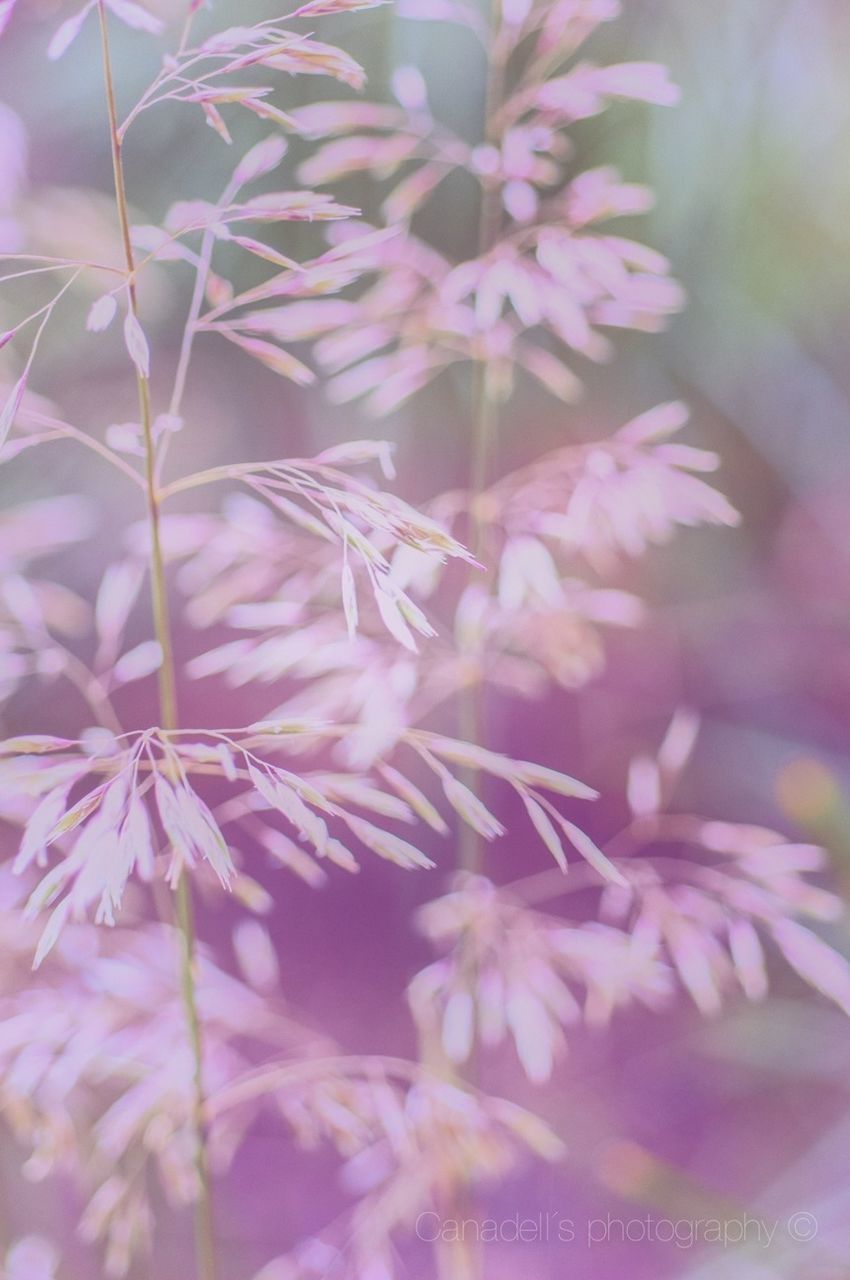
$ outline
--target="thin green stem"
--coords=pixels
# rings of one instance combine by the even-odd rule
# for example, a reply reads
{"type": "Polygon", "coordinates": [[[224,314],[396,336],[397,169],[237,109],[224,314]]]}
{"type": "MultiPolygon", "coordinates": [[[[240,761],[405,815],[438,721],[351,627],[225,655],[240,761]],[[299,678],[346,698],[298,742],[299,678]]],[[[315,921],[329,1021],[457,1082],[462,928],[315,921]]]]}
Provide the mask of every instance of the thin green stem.
{"type": "MultiPolygon", "coordinates": [[[[469,496],[469,546],[478,562],[487,563],[487,523],[482,517],[480,497],[489,483],[490,462],[498,423],[497,403],[493,393],[491,372],[486,352],[481,350],[476,361],[472,390],[469,496]]],[[[501,24],[501,0],[492,0],[490,36],[487,49],[487,77],[484,116],[485,139],[491,146],[498,146],[500,141],[496,116],[503,96],[509,50],[501,24]]],[[[461,1239],[438,1242],[435,1259],[439,1280],[478,1280],[482,1273],[482,1260],[478,1248],[461,1234],[461,1239]]],[[[486,179],[481,194],[478,235],[478,257],[484,257],[498,240],[501,220],[501,196],[498,184],[486,179]]],[[[459,697],[459,729],[461,738],[473,744],[479,743],[483,735],[483,709],[480,677],[478,672],[459,697]]],[[[465,823],[459,832],[458,863],[463,870],[478,872],[482,861],[482,837],[465,823]]],[[[471,1188],[461,1186],[454,1182],[445,1187],[443,1203],[437,1209],[461,1222],[473,1209],[471,1188]]],[[[476,795],[480,789],[480,779],[476,771],[468,771],[463,778],[466,784],[476,795]]],[[[467,1079],[475,1076],[474,1062],[466,1072],[467,1079]]],[[[446,1062],[446,1073],[451,1079],[455,1072],[446,1062]]],[[[471,970],[471,957],[466,956],[462,963],[471,970]]],[[[474,984],[476,974],[469,972],[469,981],[474,984]]]]}
{"type": "MultiPolygon", "coordinates": [[[[216,241],[216,231],[211,225],[204,230],[200,251],[197,261],[193,293],[183,335],[169,411],[171,415],[176,417],[180,415],[196,335],[199,329],[199,321],[207,288],[216,241]]],[[[234,179],[230,181],[219,202],[219,207],[225,207],[240,188],[234,179]]],[[[185,40],[191,21],[191,15],[183,35],[185,40]]]]}
{"type": "Polygon", "coordinates": [[[145,488],[143,477],[127,462],[107,446],[95,438],[87,435],[82,431],[63,421],[42,415],[33,415],[33,420],[44,426],[49,433],[38,439],[44,443],[70,439],[94,452],[138,487],[145,488]]]}
{"type": "Polygon", "coordinates": [[[217,1273],[214,1214],[210,1175],[207,1154],[206,1097],[203,1074],[203,1030],[198,1010],[196,976],[196,937],[193,905],[188,879],[184,872],[178,882],[176,892],[177,917],[181,940],[181,981],[183,998],[194,1063],[193,1125],[196,1141],[195,1163],[199,1181],[200,1193],[196,1208],[195,1227],[198,1272],[202,1280],[215,1280],[217,1273]]]}
{"type": "MultiPolygon", "coordinates": [[[[486,521],[482,518],[480,496],[488,487],[490,464],[498,423],[498,406],[493,394],[491,373],[486,355],[482,353],[475,366],[472,393],[469,498],[469,545],[477,561],[487,563],[486,521]]],[[[500,143],[497,115],[503,96],[509,49],[500,26],[501,0],[493,0],[485,105],[484,130],[486,142],[495,147],[500,143]]],[[[487,180],[482,188],[478,234],[478,256],[486,256],[499,236],[501,212],[500,188],[495,182],[487,180]]],[[[463,692],[459,701],[459,729],[461,737],[473,743],[481,741],[483,716],[481,682],[478,674],[463,692]]],[[[479,869],[482,858],[482,839],[471,827],[463,827],[460,834],[458,860],[462,869],[475,872],[479,869]]],[[[473,775],[464,780],[474,790],[477,785],[477,777],[473,775]]]]}
{"type": "Polygon", "coordinates": [[[208,227],[204,232],[196,272],[193,294],[184,331],[169,411],[172,416],[179,416],[185,391],[188,372],[190,364],[201,311],[204,300],[216,238],[214,229],[208,227]]]}
{"type": "MultiPolygon", "coordinates": [[[[176,896],[177,923],[181,939],[181,988],[194,1065],[193,1125],[195,1141],[195,1162],[199,1191],[195,1217],[195,1233],[199,1280],[216,1280],[217,1272],[213,1224],[213,1209],[204,1119],[203,1044],[196,989],[196,944],[190,888],[184,874],[179,880],[176,896]]],[[[178,721],[175,668],[165,572],[160,530],[160,495],[158,489],[149,379],[137,368],[138,397],[145,448],[145,482],[151,543],[150,554],[151,599],[155,634],[162,650],[162,662],[158,673],[160,715],[163,729],[176,729],[178,721]]],[[[134,254],[132,246],[105,3],[98,0],[104,74],[110,127],[115,193],[128,277],[129,305],[136,316],[138,312],[134,254]]]]}
{"type": "Polygon", "coordinates": [[[226,482],[257,472],[263,467],[263,463],[245,463],[224,465],[185,476],[160,489],[160,501],[166,500],[199,487],[226,482]]]}

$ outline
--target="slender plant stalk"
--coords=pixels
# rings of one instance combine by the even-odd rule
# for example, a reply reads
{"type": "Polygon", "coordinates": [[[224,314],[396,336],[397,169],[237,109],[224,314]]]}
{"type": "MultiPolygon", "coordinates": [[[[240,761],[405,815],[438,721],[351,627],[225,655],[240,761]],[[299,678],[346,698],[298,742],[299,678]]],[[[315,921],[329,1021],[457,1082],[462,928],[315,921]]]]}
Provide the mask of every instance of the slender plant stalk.
{"type": "MultiPolygon", "coordinates": [[[[198,1011],[196,984],[196,943],[191,892],[184,873],[176,889],[176,916],[181,939],[181,989],[194,1066],[193,1122],[195,1145],[195,1165],[200,1189],[194,1217],[198,1280],[217,1280],[213,1219],[212,1191],[207,1156],[202,1029],[198,1011]]],[[[175,668],[160,526],[160,494],[158,489],[149,379],[137,367],[137,381],[141,421],[145,450],[145,479],[150,537],[151,600],[155,635],[162,649],[162,661],[158,674],[160,718],[164,729],[178,728],[175,668]]],[[[116,201],[127,269],[129,304],[134,315],[138,316],[135,260],[132,245],[108,31],[108,21],[104,0],[98,0],[104,73],[109,118],[116,201]]]]}
{"type": "Polygon", "coordinates": [[[187,321],[184,331],[169,411],[174,416],[178,416],[180,412],[199,319],[204,299],[215,242],[215,232],[208,227],[204,232],[195,280],[194,288],[187,321]]]}
{"type": "MultiPolygon", "coordinates": [[[[498,407],[493,392],[487,358],[482,354],[475,367],[472,391],[470,473],[469,477],[470,511],[469,545],[477,561],[487,562],[486,523],[482,518],[478,497],[486,490],[489,480],[489,467],[498,421],[498,407]]],[[[487,52],[487,78],[484,114],[485,140],[492,145],[499,145],[497,113],[503,96],[508,47],[500,36],[501,0],[491,0],[491,38],[487,52]]],[[[436,1242],[435,1257],[439,1280],[478,1280],[482,1273],[480,1252],[475,1242],[466,1239],[461,1228],[458,1237],[436,1242]]],[[[500,194],[497,185],[488,181],[482,189],[478,234],[478,256],[485,256],[498,237],[500,218],[500,194]]],[[[464,740],[473,744],[481,741],[483,731],[481,685],[478,678],[462,692],[459,704],[459,733],[464,740]]],[[[458,863],[461,869],[474,872],[480,868],[482,857],[482,839],[472,827],[464,824],[459,832],[458,863]]],[[[449,1187],[442,1206],[444,1216],[462,1224],[470,1215],[470,1194],[468,1188],[449,1187]]],[[[478,774],[471,770],[463,780],[476,794],[481,784],[478,774]]],[[[474,1064],[466,1074],[474,1075],[474,1064]]]]}
{"type": "MultiPolygon", "coordinates": [[[[489,481],[489,466],[498,424],[498,407],[493,391],[487,359],[482,355],[475,367],[472,394],[470,478],[470,517],[469,546],[478,561],[486,561],[486,525],[481,516],[479,497],[486,489],[489,481]]],[[[500,140],[498,114],[504,92],[506,65],[509,49],[500,32],[501,0],[492,0],[491,17],[491,36],[487,53],[487,77],[484,113],[485,142],[497,147],[500,140]]],[[[497,185],[487,180],[482,189],[478,234],[478,254],[481,258],[491,249],[498,236],[500,217],[500,193],[497,185]]],[[[463,691],[459,705],[459,733],[463,739],[472,743],[480,742],[482,735],[481,681],[477,679],[463,691]]],[[[482,854],[481,836],[467,825],[460,832],[458,860],[461,868],[473,872],[479,870],[482,854]]],[[[470,773],[464,780],[474,792],[479,786],[478,774],[470,773]]]]}

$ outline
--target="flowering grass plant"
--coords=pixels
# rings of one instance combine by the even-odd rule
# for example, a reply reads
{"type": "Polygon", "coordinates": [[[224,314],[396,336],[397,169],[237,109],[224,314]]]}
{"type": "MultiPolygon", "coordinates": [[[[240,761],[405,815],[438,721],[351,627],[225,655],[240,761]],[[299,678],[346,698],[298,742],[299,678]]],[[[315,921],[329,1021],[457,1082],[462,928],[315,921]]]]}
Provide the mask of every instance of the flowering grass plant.
{"type": "MultiPolygon", "coordinates": [[[[104,86],[102,139],[111,156],[117,255],[47,253],[33,232],[23,132],[11,113],[2,143],[2,466],[25,474],[54,442],[73,442],[126,493],[131,528],[88,595],[42,578],[37,560],[94,535],[99,492],[51,495],[0,514],[0,693],[10,701],[39,680],[51,705],[0,742],[0,807],[20,838],[3,878],[0,1100],[34,1178],[70,1171],[85,1197],[81,1236],[103,1244],[106,1272],[125,1275],[158,1243],[157,1213],[192,1206],[198,1280],[248,1276],[222,1254],[221,1191],[260,1117],[304,1145],[335,1151],[351,1201],[342,1216],[282,1247],[255,1280],[320,1276],[383,1280],[404,1274],[405,1238],[422,1212],[459,1213],[481,1186],[530,1160],[569,1160],[554,1126],[487,1086],[486,1064],[510,1041],[530,1082],[541,1086],[564,1069],[564,1047],[582,1022],[604,1027],[623,1009],[649,1019],[683,996],[709,1016],[734,997],[764,999],[772,954],[850,1013],[850,966],[810,926],[840,914],[841,901],[821,884],[822,850],[766,828],[681,813],[675,791],[696,742],[698,718],[678,711],[656,752],[638,752],[623,787],[629,819],[603,838],[584,829],[597,796],[576,753],[548,765],[503,752],[491,733],[491,697],[540,701],[588,686],[604,668],[608,630],[640,626],[652,608],[623,582],[623,565],[649,556],[684,526],[734,526],[736,511],[706,477],[720,465],[716,454],[681,440],[689,410],[666,402],[597,440],[569,432],[586,365],[612,358],[617,331],[657,332],[684,303],[665,257],[617,227],[650,209],[651,193],[607,165],[582,171],[573,127],[623,102],[667,109],[679,98],[665,67],[644,61],[597,66],[583,51],[595,30],[619,15],[618,0],[495,0],[490,14],[460,0],[399,0],[400,20],[442,22],[488,69],[481,137],[471,142],[438,116],[421,73],[403,65],[392,76],[393,101],[366,101],[363,69],[334,36],[338,17],[374,6],[367,0],[313,0],[283,16],[256,17],[253,4],[88,0],[45,37],[47,60],[73,59],[97,27],[104,86]],[[413,923],[437,953],[410,981],[411,1053],[349,1052],[297,1007],[307,1003],[278,969],[274,915],[291,882],[281,874],[267,889],[259,858],[317,888],[373,858],[439,881],[413,923]],[[181,471],[182,442],[205,437],[190,394],[197,346],[237,351],[244,379],[273,375],[383,416],[452,379],[468,477],[415,508],[400,496],[388,441],[344,437],[310,457],[235,458],[181,471]],[[87,351],[117,349],[138,401],[135,419],[102,432],[65,407],[48,374],[55,336],[71,327],[89,332],[87,351]],[[193,184],[148,208],[131,160],[135,134],[167,112],[178,135],[205,121],[217,195],[199,198],[193,184]],[[564,404],[564,442],[506,474],[495,474],[498,435],[522,429],[519,393],[526,384],[564,404]],[[455,180],[470,184],[479,220],[471,256],[457,261],[434,237],[434,210],[455,180]],[[160,66],[135,101],[120,80],[112,47],[119,29],[160,66]],[[158,342],[152,290],[172,274],[184,321],[174,351],[158,342]],[[490,848],[507,830],[523,832],[523,868],[513,881],[491,869],[490,848]],[[336,82],[337,98],[305,102],[292,87],[300,76],[336,82]],[[207,690],[209,716],[194,726],[181,712],[193,681],[207,690]],[[217,707],[243,704],[244,724],[217,723],[217,707]],[[313,223],[308,257],[289,223],[313,223]],[[236,916],[226,948],[211,922],[236,916]]],[[[472,1280],[488,1271],[470,1243],[438,1239],[432,1264],[442,1280],[472,1280]]],[[[25,1239],[6,1265],[10,1276],[71,1275],[47,1245],[25,1239]]],[[[26,6],[0,0],[0,31],[9,39],[26,6]]]]}

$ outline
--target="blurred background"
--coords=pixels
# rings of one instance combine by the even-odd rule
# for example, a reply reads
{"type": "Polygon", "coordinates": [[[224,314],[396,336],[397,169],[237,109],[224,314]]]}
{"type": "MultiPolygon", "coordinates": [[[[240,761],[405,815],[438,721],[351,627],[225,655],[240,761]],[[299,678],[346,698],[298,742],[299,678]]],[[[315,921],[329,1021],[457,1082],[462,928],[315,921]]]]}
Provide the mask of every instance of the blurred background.
{"type": "MultiPolygon", "coordinates": [[[[598,437],[663,399],[682,397],[694,410],[688,438],[723,455],[720,485],[743,515],[738,531],[688,531],[648,557],[631,582],[654,605],[647,625],[610,643],[607,672],[579,694],[560,693],[541,710],[493,700],[489,746],[575,771],[612,798],[592,817],[598,837],[615,828],[628,758],[658,741],[673,710],[683,703],[700,709],[705,725],[680,798],[683,806],[710,816],[772,824],[828,844],[842,885],[850,890],[850,811],[845,802],[850,764],[850,218],[850,6],[837,0],[627,0],[625,17],[593,37],[594,59],[665,61],[684,96],[672,112],[624,105],[574,130],[582,167],[611,162],[657,191],[657,208],[640,226],[640,236],[671,258],[689,304],[665,336],[625,335],[613,364],[586,370],[586,401],[569,410],[522,388],[501,425],[496,474],[569,440],[598,437]]],[[[530,1168],[496,1191],[490,1209],[501,1218],[553,1212],[578,1224],[573,1243],[504,1244],[488,1253],[487,1280],[506,1280],[524,1266],[536,1280],[799,1277],[832,1280],[850,1276],[850,1026],[788,977],[767,1006],[734,1005],[708,1025],[686,1007],[663,1017],[627,1015],[608,1034],[578,1034],[550,1089],[533,1095],[509,1063],[486,1082],[539,1108],[565,1138],[573,1156],[555,1170],[530,1168]],[[584,1224],[605,1217],[723,1218],[744,1211],[783,1220],[805,1211],[818,1219],[817,1239],[764,1250],[640,1239],[589,1244],[584,1224]]],[[[69,11],[59,0],[24,0],[0,52],[0,235],[21,217],[47,253],[96,252],[119,260],[96,31],[92,25],[62,63],[43,59],[50,31],[69,11]],[[19,120],[28,138],[25,173],[5,156],[20,155],[19,120]]],[[[463,387],[447,378],[380,424],[282,381],[214,340],[200,340],[173,468],[178,471],[238,459],[309,454],[336,440],[375,434],[398,442],[399,492],[419,503],[462,481],[466,473],[463,387]]],[[[301,884],[275,880],[275,934],[289,998],[351,1050],[412,1051],[402,989],[428,953],[410,931],[410,913],[435,887],[367,864],[358,880],[338,879],[318,898],[301,884]]],[[[279,1132],[256,1133],[219,1200],[235,1280],[327,1218],[328,1162],[282,1152],[279,1132]]],[[[480,130],[484,68],[474,43],[456,28],[401,21],[389,6],[335,21],[332,37],[366,64],[371,97],[386,98],[392,68],[407,63],[420,67],[445,118],[470,138],[480,130]]],[[[138,221],[156,221],[173,201],[218,194],[230,161],[194,113],[152,112],[127,149],[130,196],[138,221]]],[[[55,493],[93,493],[100,511],[97,537],[57,559],[53,571],[83,595],[90,594],[128,523],[126,499],[88,456],[62,444],[3,470],[2,505],[55,493]]],[[[34,386],[93,433],[134,416],[134,392],[119,337],[93,341],[77,314],[67,312],[34,386]]],[[[21,1191],[16,1152],[3,1155],[2,1231],[72,1231],[75,1204],[51,1185],[21,1191]]],[[[190,282],[177,268],[150,281],[145,303],[164,387],[172,370],[190,282]]],[[[121,29],[115,38],[119,94],[132,101],[157,68],[153,43],[121,29]]],[[[475,240],[466,190],[451,188],[430,227],[461,257],[475,240]]],[[[3,708],[3,734],[40,725],[44,693],[30,686],[3,708]]],[[[168,1280],[186,1272],[182,1227],[160,1233],[156,1274],[168,1280]]],[[[540,855],[507,840],[491,853],[494,878],[510,878],[540,855]]],[[[286,108],[335,95],[324,80],[292,79],[279,104],[286,108]]],[[[208,721],[208,689],[187,683],[182,697],[186,718],[208,721]]],[[[288,229],[286,252],[298,257],[317,250],[316,232],[288,229]]],[[[264,693],[239,698],[241,720],[269,709],[264,693]]],[[[71,1276],[97,1275],[95,1256],[79,1249],[71,1276]]],[[[427,1252],[411,1248],[410,1275],[430,1276],[427,1252]]],[[[239,143],[268,129],[241,121],[234,130],[239,143]]],[[[212,942],[228,925],[223,911],[205,922],[212,942]]],[[[81,709],[70,705],[49,711],[73,724],[81,709]]],[[[181,654],[197,651],[198,637],[180,633],[181,654]]],[[[369,193],[345,190],[339,196],[356,204],[369,193]]],[[[251,2],[252,20],[275,7],[251,2]]],[[[294,148],[283,186],[294,185],[294,148]]]]}

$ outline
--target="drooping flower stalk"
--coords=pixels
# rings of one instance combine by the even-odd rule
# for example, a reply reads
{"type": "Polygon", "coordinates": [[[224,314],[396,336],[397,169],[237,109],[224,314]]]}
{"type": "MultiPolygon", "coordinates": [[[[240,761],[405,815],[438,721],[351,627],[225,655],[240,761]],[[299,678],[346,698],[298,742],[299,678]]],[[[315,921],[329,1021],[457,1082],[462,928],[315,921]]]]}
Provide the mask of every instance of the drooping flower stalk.
{"type": "MultiPolygon", "coordinates": [[[[217,1272],[214,1235],[212,1192],[207,1155],[204,1115],[203,1040],[195,983],[196,946],[193,905],[185,868],[176,884],[176,915],[181,938],[180,958],[181,984],[187,1030],[194,1062],[194,1088],[193,1119],[198,1196],[195,1212],[195,1233],[198,1273],[202,1280],[216,1280],[217,1272]]],[[[150,539],[150,582],[154,632],[162,654],[158,674],[159,709],[163,730],[177,729],[178,717],[175,669],[166,580],[160,533],[160,498],[158,487],[149,377],[139,363],[135,364],[144,451],[144,471],[150,539]]],[[[104,0],[98,2],[116,202],[128,275],[128,312],[138,321],[135,257],[132,244],[110,48],[108,22],[104,0]]]]}

